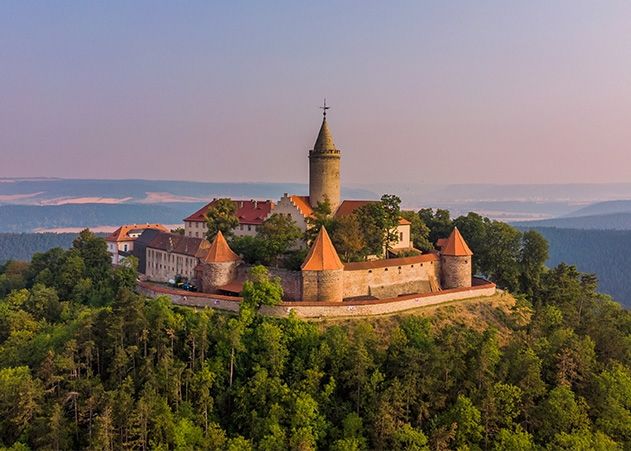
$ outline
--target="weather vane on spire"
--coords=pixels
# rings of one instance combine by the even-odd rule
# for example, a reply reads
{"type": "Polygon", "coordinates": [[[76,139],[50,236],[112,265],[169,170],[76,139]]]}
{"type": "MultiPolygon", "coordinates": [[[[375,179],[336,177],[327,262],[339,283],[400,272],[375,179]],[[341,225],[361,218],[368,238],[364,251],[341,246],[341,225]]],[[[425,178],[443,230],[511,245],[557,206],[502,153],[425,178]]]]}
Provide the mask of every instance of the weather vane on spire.
{"type": "Polygon", "coordinates": [[[327,110],[331,108],[327,106],[326,102],[326,98],[324,98],[324,103],[322,107],[318,107],[323,110],[323,117],[326,118],[327,110]]]}

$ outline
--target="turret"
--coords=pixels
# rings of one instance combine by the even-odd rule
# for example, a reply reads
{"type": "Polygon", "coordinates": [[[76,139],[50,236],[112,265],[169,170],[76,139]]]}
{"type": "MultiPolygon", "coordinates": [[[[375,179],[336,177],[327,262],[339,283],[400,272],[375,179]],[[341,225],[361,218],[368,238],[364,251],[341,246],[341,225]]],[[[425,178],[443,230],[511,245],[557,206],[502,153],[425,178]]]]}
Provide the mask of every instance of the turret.
{"type": "Polygon", "coordinates": [[[307,256],[301,267],[302,277],[302,285],[303,301],[341,302],[343,297],[343,270],[344,266],[339,257],[325,228],[322,227],[307,256]]]}
{"type": "Polygon", "coordinates": [[[237,270],[240,260],[239,256],[231,250],[220,230],[215,237],[209,248],[199,255],[202,268],[201,275],[200,274],[202,289],[205,292],[211,292],[222,286],[227,284],[236,278],[237,270]]]}
{"type": "Polygon", "coordinates": [[[473,254],[456,226],[444,245],[441,249],[441,267],[443,283],[443,288],[448,289],[454,288],[471,287],[472,281],[472,258],[473,254]]]}
{"type": "Polygon", "coordinates": [[[311,206],[315,208],[319,202],[323,202],[327,198],[331,206],[332,211],[335,212],[340,203],[340,150],[336,148],[326,120],[326,102],[325,104],[323,121],[313,149],[309,151],[309,197],[311,206]]]}

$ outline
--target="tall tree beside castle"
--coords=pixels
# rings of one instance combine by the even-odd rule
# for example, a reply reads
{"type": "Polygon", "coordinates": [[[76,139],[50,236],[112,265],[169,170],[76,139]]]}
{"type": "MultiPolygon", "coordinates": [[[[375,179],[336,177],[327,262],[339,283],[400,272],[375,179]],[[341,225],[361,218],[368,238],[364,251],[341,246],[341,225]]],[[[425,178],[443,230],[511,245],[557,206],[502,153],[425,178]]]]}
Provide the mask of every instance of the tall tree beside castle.
{"type": "Polygon", "coordinates": [[[207,228],[206,236],[207,240],[212,241],[220,230],[226,238],[231,238],[234,234],[234,229],[239,225],[239,221],[236,215],[236,204],[229,198],[217,199],[208,210],[205,216],[207,228]]]}

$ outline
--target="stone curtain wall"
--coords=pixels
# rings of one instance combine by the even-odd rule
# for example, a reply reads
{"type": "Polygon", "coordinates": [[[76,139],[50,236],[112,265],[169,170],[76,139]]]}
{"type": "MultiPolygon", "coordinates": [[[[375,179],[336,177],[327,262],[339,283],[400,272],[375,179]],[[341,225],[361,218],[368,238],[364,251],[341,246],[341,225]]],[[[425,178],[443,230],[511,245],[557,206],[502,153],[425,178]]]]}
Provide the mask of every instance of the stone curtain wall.
{"type": "MultiPolygon", "coordinates": [[[[294,271],[281,268],[265,267],[268,269],[270,276],[280,278],[283,291],[283,298],[287,300],[298,301],[302,299],[302,278],[301,271],[294,271]]],[[[237,269],[237,272],[235,278],[239,280],[247,280],[248,273],[252,265],[240,264],[237,269]]]]}
{"type": "MultiPolygon", "coordinates": [[[[261,310],[262,314],[275,317],[287,317],[293,309],[300,318],[328,318],[355,317],[390,314],[421,307],[441,304],[454,301],[477,297],[493,296],[496,292],[495,284],[482,279],[474,279],[475,287],[446,290],[439,293],[432,293],[404,296],[385,300],[373,301],[349,301],[341,303],[306,302],[285,302],[277,306],[264,306],[261,310]]],[[[198,293],[192,293],[146,282],[138,282],[138,292],[150,297],[167,296],[174,304],[200,308],[213,308],[230,312],[238,312],[241,298],[236,297],[198,293]]]]}
{"type": "Polygon", "coordinates": [[[283,290],[283,299],[294,301],[298,301],[302,299],[302,276],[300,271],[295,271],[279,268],[268,268],[269,272],[272,277],[280,277],[283,290]]]}
{"type": "Polygon", "coordinates": [[[434,277],[436,281],[440,281],[440,263],[438,259],[424,259],[413,257],[407,258],[385,260],[389,265],[384,267],[381,261],[371,265],[372,262],[345,265],[343,298],[350,298],[362,296],[372,296],[382,299],[394,297],[404,294],[430,292],[429,278],[434,277]]]}

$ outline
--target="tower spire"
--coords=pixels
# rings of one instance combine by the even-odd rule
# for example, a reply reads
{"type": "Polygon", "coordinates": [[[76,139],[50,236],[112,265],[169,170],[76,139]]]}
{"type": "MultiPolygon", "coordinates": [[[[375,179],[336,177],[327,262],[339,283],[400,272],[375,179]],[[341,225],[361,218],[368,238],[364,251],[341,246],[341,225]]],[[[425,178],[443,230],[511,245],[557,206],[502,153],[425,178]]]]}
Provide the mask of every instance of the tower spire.
{"type": "Polygon", "coordinates": [[[326,119],[327,110],[331,108],[326,104],[326,98],[324,98],[324,102],[322,107],[318,107],[323,110],[323,118],[326,119]]]}

